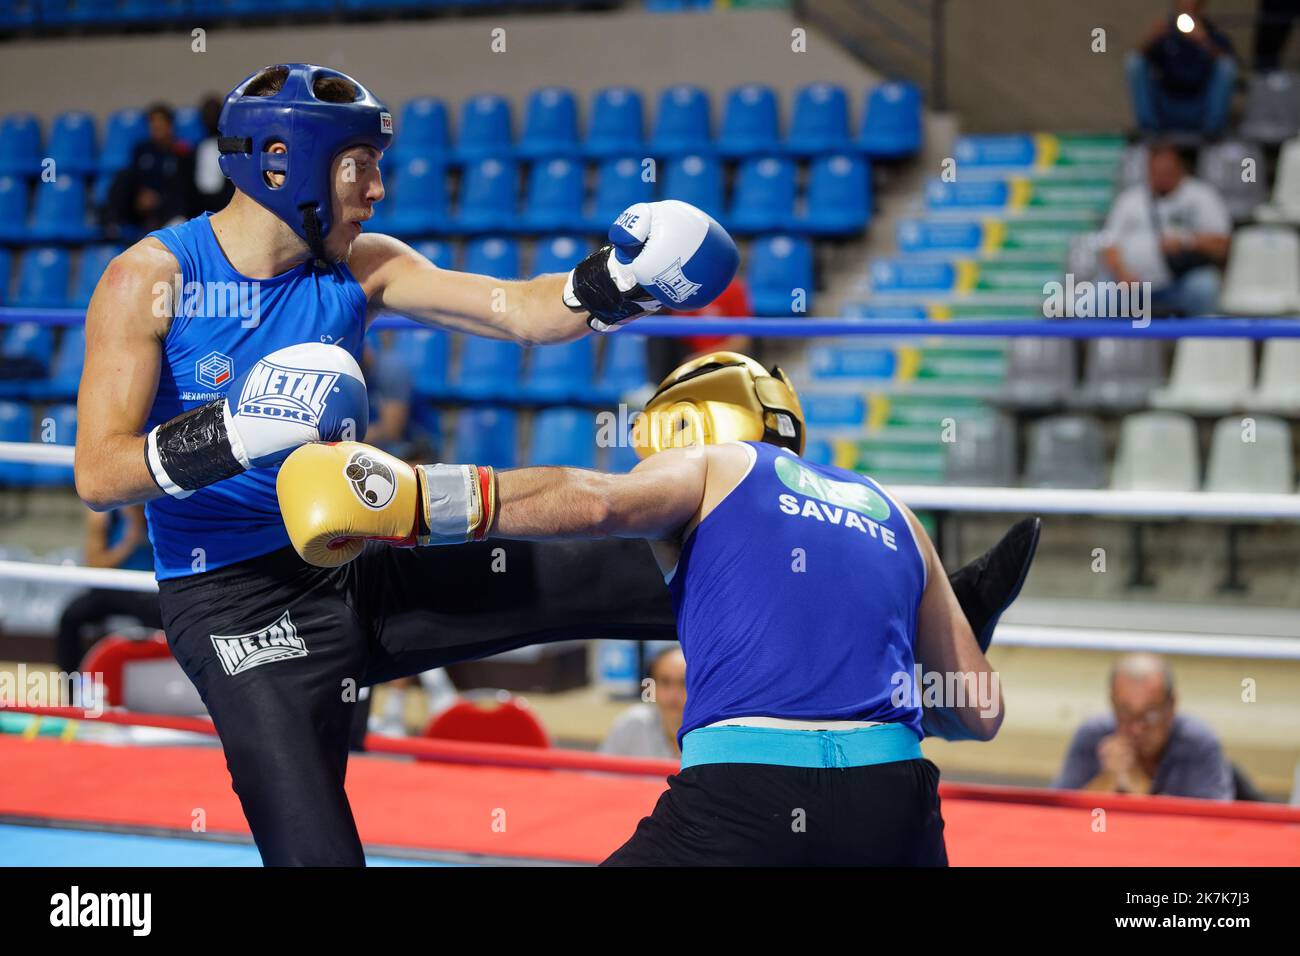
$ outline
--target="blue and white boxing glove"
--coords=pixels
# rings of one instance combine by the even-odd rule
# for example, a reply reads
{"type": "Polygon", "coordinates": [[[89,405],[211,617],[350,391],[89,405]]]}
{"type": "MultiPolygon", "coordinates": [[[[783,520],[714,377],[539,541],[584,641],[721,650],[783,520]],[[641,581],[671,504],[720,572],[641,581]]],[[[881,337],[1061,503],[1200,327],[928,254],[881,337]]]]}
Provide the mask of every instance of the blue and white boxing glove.
{"type": "Polygon", "coordinates": [[[262,358],[232,383],[225,398],[218,398],[181,414],[149,431],[145,446],[146,462],[155,481],[164,492],[178,498],[188,497],[193,491],[253,468],[277,464],[299,446],[312,441],[362,440],[368,421],[368,398],[364,377],[354,356],[338,346],[307,342],[281,349],[262,358]]]}
{"type": "Polygon", "coordinates": [[[704,212],[682,201],[669,200],[637,204],[623,211],[609,231],[609,242],[581,262],[567,277],[563,300],[569,308],[588,311],[588,325],[597,332],[608,332],[640,316],[666,307],[686,311],[702,308],[718,297],[732,281],[739,265],[739,250],[726,230],[704,212]]]}

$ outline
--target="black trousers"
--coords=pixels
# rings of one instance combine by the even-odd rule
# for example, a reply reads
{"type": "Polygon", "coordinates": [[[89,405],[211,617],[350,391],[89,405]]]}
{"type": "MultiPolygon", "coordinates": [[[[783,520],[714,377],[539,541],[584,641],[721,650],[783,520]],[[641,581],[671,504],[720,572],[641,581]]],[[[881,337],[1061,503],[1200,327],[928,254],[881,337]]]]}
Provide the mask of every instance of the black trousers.
{"type": "Polygon", "coordinates": [[[400,549],[372,543],[355,561],[335,570],[310,567],[290,548],[202,574],[159,582],[163,623],[173,653],[200,693],[221,737],[233,784],[265,865],[364,865],[362,847],[344,788],[350,728],[361,687],[530,644],[595,638],[674,639],[675,625],[667,590],[644,541],[542,542],[491,541],[467,546],[400,549]]]}
{"type": "Polygon", "coordinates": [[[651,814],[640,822],[633,836],[602,864],[610,866],[948,866],[938,787],[939,770],[930,760],[920,759],[850,768],[808,768],[747,764],[706,764],[689,767],[668,779],[669,788],[660,798],[651,814]]]}
{"type": "Polygon", "coordinates": [[[76,597],[65,608],[60,618],[56,640],[56,660],[60,670],[69,673],[78,670],[88,646],[82,629],[92,625],[97,626],[101,631],[107,618],[117,616],[134,618],[146,627],[157,628],[162,626],[158,597],[154,594],[105,589],[94,589],[76,597]]]}

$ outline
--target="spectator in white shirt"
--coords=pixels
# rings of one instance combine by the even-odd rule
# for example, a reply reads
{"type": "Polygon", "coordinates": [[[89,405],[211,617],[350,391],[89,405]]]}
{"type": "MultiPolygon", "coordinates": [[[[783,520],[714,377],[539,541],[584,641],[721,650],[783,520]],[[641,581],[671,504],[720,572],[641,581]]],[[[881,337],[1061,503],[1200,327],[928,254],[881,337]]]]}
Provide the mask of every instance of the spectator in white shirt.
{"type": "Polygon", "coordinates": [[[649,667],[650,684],[645,695],[650,701],[630,706],[617,719],[599,749],[601,753],[677,760],[681,758],[676,734],[680,730],[686,697],[685,671],[686,663],[679,646],[672,646],[655,657],[649,667]]]}
{"type": "Polygon", "coordinates": [[[1115,199],[1105,225],[1102,258],[1112,278],[1120,282],[1150,282],[1153,313],[1198,316],[1217,314],[1222,266],[1226,260],[1231,235],[1231,216],[1222,198],[1212,186],[1190,175],[1183,154],[1170,143],[1155,143],[1149,147],[1148,182],[1129,187],[1115,199]]]}

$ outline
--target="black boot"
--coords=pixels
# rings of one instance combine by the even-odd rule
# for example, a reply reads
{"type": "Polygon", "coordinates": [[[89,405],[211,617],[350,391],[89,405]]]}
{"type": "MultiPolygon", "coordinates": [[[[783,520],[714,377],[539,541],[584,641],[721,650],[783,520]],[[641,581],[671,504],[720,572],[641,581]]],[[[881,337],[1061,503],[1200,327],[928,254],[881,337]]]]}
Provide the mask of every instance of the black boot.
{"type": "Polygon", "coordinates": [[[1035,554],[1041,530],[1041,518],[1034,517],[1021,520],[1010,528],[999,542],[981,556],[949,575],[949,581],[982,651],[987,651],[999,618],[1017,597],[1027,575],[1035,554]]]}

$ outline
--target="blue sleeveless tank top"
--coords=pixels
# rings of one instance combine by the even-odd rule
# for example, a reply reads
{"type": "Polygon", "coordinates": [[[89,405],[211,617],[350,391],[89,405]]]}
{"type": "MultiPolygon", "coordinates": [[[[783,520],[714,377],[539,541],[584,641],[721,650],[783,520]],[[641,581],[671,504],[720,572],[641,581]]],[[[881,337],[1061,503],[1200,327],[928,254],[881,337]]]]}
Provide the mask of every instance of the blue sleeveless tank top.
{"type": "MultiPolygon", "coordinates": [[[[360,362],[367,310],[366,296],[345,263],[334,264],[328,271],[316,271],[309,261],[269,279],[252,280],[234,269],[219,246],[206,213],[187,222],[148,234],[166,246],[179,261],[182,284],[164,346],[160,381],[146,427],[151,428],[226,393],[231,383],[261,358],[283,347],[310,342],[331,343],[347,350],[360,362]]],[[[276,495],[277,466],[250,470],[197,491],[182,500],[166,496],[147,502],[146,508],[156,576],[160,580],[211,570],[289,546],[276,495]]]]}
{"type": "Polygon", "coordinates": [[[679,637],[687,663],[687,699],[679,741],[690,731],[731,717],[758,716],[812,720],[845,720],[904,723],[922,738],[920,708],[912,704],[915,629],[927,571],[917,542],[900,507],[871,478],[834,467],[813,465],[787,450],[762,442],[744,442],[753,457],[748,474],[687,537],[669,581],[679,637]]]}

